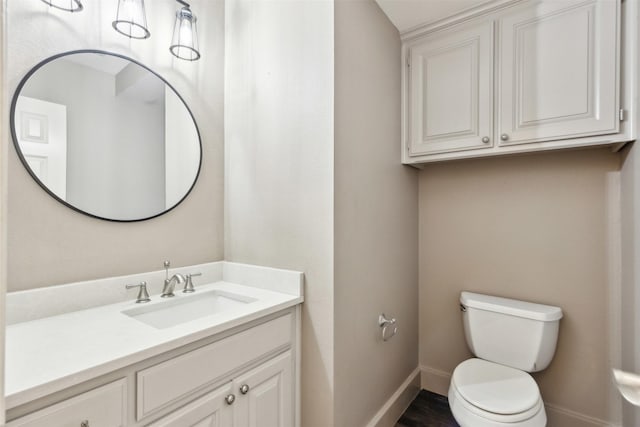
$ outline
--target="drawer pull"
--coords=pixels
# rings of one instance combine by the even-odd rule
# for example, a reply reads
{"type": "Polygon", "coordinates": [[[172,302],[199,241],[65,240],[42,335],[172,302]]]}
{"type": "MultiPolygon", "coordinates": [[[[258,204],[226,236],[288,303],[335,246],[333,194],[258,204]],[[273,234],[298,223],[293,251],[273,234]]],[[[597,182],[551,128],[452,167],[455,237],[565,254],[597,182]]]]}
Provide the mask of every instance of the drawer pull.
{"type": "Polygon", "coordinates": [[[80,427],[90,427],[89,421],[87,420],[85,420],[81,422],[80,427]]]}
{"type": "Polygon", "coordinates": [[[235,400],[235,396],[234,394],[230,394],[225,397],[226,404],[227,403],[229,405],[233,404],[235,400]]]}
{"type": "Polygon", "coordinates": [[[240,392],[244,395],[245,395],[249,392],[250,388],[249,385],[245,384],[243,384],[240,388],[240,392]]]}

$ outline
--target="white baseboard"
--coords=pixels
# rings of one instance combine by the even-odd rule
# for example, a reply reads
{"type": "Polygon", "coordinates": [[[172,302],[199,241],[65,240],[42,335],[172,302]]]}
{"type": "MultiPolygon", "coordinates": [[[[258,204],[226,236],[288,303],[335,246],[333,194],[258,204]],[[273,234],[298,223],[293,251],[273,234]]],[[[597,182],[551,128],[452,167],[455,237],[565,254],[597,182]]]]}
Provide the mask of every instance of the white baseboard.
{"type": "Polygon", "coordinates": [[[547,427],[621,427],[621,426],[593,417],[589,416],[564,408],[551,404],[545,403],[545,407],[547,415],[548,421],[547,427]]]}
{"type": "MultiPolygon", "coordinates": [[[[547,413],[548,421],[547,427],[621,427],[621,426],[593,417],[551,404],[545,403],[545,408],[547,413]]],[[[420,366],[421,374],[421,388],[444,396],[448,396],[448,390],[451,377],[451,373],[422,365],[420,366]]]]}
{"type": "Polygon", "coordinates": [[[417,367],[393,394],[366,426],[368,427],[393,427],[401,416],[418,394],[420,390],[420,367],[417,367]]]}
{"type": "Polygon", "coordinates": [[[426,366],[420,366],[421,372],[421,388],[443,396],[447,396],[451,377],[450,373],[426,366]]]}

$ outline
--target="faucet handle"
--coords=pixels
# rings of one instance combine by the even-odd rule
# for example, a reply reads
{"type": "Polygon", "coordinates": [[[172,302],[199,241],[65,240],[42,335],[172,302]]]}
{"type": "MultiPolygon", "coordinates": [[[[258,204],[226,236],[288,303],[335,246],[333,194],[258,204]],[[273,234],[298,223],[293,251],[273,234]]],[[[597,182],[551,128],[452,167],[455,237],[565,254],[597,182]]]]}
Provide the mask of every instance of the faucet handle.
{"type": "Polygon", "coordinates": [[[186,277],[186,282],[183,291],[183,293],[190,293],[195,292],[195,289],[193,284],[192,277],[202,276],[202,273],[198,272],[200,273],[195,273],[187,274],[186,277]]]}
{"type": "Polygon", "coordinates": [[[147,289],[147,283],[146,281],[142,281],[137,285],[126,285],[125,287],[126,289],[130,289],[138,287],[139,291],[137,296],[136,303],[145,303],[150,301],[150,298],[147,289]]]}
{"type": "Polygon", "coordinates": [[[163,264],[165,269],[165,280],[168,280],[169,278],[169,269],[171,264],[169,260],[165,260],[163,264]]]}

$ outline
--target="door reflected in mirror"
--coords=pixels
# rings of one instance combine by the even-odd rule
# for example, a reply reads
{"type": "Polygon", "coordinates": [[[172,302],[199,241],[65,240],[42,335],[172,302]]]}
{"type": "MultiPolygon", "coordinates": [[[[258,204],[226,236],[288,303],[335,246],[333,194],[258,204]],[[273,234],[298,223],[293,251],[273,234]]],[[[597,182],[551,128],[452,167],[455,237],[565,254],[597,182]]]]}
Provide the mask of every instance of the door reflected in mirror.
{"type": "Polygon", "coordinates": [[[78,51],[63,54],[47,59],[32,69],[22,81],[13,99],[11,110],[11,129],[18,154],[30,174],[49,194],[73,209],[98,218],[117,221],[137,221],[157,216],[177,206],[190,192],[198,176],[201,162],[201,143],[197,126],[190,111],[182,99],[168,83],[149,69],[134,61],[119,55],[96,51],[78,51]]]}

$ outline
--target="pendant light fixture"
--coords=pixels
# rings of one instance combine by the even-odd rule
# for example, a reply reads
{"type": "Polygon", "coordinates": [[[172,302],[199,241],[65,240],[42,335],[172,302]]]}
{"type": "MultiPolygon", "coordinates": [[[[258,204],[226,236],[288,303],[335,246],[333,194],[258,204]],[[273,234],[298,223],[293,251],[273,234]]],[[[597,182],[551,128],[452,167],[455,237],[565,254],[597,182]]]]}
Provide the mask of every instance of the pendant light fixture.
{"type": "Polygon", "coordinates": [[[70,12],[78,12],[83,10],[83,6],[80,0],[41,0],[43,2],[51,7],[70,12]]]}
{"type": "Polygon", "coordinates": [[[112,24],[113,28],[118,32],[130,38],[139,39],[145,39],[150,37],[150,33],[148,29],[144,4],[144,0],[119,0],[116,18],[112,24]]]}
{"type": "Polygon", "coordinates": [[[172,41],[170,48],[171,53],[178,58],[189,61],[193,61],[198,60],[201,56],[198,49],[197,30],[196,23],[197,19],[190,9],[190,5],[182,0],[175,0],[184,6],[177,11],[172,41]]]}
{"type": "MultiPolygon", "coordinates": [[[[199,50],[197,30],[197,19],[191,10],[189,3],[182,0],[176,0],[182,7],[177,11],[172,40],[169,50],[177,58],[189,61],[197,61],[201,56],[199,50]]],[[[133,39],[146,39],[150,37],[150,32],[147,26],[146,14],[144,0],[118,0],[116,18],[112,23],[113,28],[119,33],[133,39]]],[[[83,10],[82,0],[40,0],[45,4],[58,9],[73,12],[78,12],[83,10]]]]}

